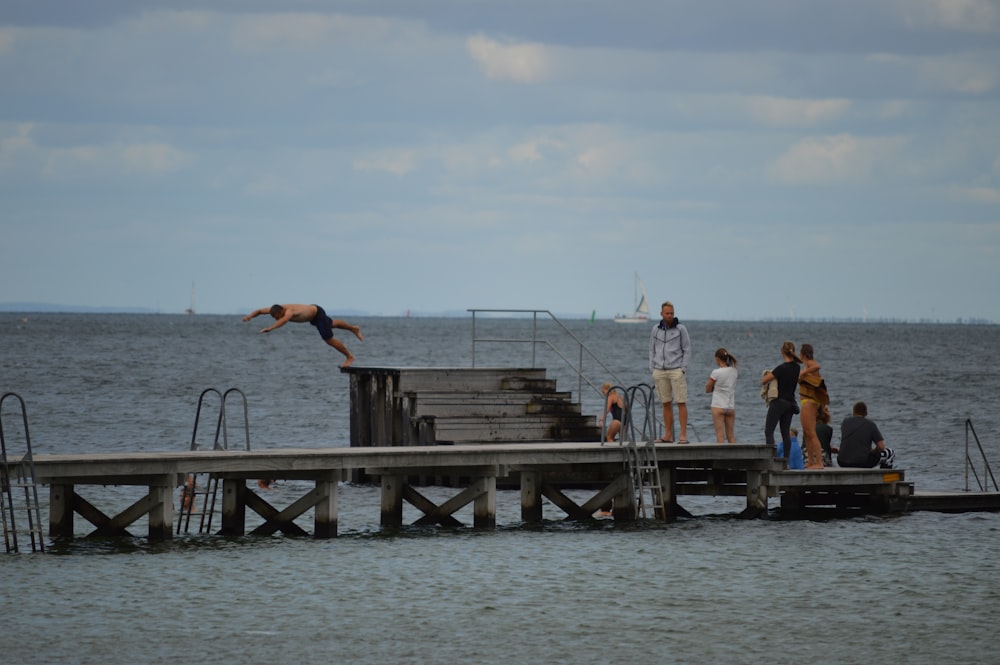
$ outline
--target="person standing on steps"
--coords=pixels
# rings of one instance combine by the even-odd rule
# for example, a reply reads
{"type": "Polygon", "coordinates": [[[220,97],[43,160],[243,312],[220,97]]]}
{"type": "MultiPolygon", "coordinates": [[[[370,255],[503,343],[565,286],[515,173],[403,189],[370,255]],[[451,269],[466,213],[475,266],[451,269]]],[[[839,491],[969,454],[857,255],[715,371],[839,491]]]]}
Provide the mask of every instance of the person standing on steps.
{"type": "Polygon", "coordinates": [[[656,442],[673,443],[674,422],[672,406],[673,402],[677,401],[677,411],[680,428],[678,443],[688,443],[687,436],[688,412],[686,403],[687,399],[686,373],[691,356],[691,346],[688,332],[685,326],[676,319],[674,305],[666,300],[661,306],[661,320],[651,331],[649,350],[649,368],[652,373],[654,383],[662,405],[664,433],[656,442]]]}
{"type": "Polygon", "coordinates": [[[290,304],[279,305],[275,304],[268,308],[261,308],[243,317],[244,323],[262,314],[269,314],[276,322],[272,325],[261,329],[259,333],[267,333],[290,322],[303,323],[309,323],[316,327],[323,340],[344,355],[346,359],[339,367],[344,368],[348,367],[355,361],[355,357],[342,342],[334,338],[333,333],[334,328],[349,330],[360,340],[364,339],[359,326],[349,324],[344,321],[331,319],[319,305],[290,304]]]}

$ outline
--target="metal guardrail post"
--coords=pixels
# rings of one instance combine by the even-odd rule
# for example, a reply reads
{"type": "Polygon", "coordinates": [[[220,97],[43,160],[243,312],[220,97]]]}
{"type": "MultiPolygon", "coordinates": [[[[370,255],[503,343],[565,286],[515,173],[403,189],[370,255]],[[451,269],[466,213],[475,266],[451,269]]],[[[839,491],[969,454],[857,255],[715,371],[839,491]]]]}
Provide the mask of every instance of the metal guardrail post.
{"type": "Polygon", "coordinates": [[[980,488],[980,491],[989,491],[989,484],[992,479],[994,491],[1000,491],[988,460],[970,419],[967,419],[965,425],[965,491],[969,491],[969,470],[971,469],[976,481],[980,488]],[[981,480],[976,472],[969,453],[970,431],[975,441],[984,464],[983,479],[981,480]]]}
{"type": "Polygon", "coordinates": [[[549,310],[523,309],[487,309],[473,308],[468,310],[472,315],[472,367],[476,367],[476,349],[477,342],[516,343],[529,343],[531,347],[531,358],[532,368],[536,367],[537,358],[536,353],[537,345],[542,344],[558,355],[578,375],[578,393],[582,395],[582,385],[585,380],[596,392],[600,394],[600,387],[588,379],[583,371],[584,352],[588,355],[618,384],[623,383],[611,369],[606,365],[570,330],[549,310]],[[511,339],[479,337],[476,328],[476,313],[491,313],[532,314],[532,330],[530,339],[511,339]],[[559,327],[561,331],[578,345],[579,359],[576,365],[548,340],[538,339],[538,314],[546,314],[559,327]]]}

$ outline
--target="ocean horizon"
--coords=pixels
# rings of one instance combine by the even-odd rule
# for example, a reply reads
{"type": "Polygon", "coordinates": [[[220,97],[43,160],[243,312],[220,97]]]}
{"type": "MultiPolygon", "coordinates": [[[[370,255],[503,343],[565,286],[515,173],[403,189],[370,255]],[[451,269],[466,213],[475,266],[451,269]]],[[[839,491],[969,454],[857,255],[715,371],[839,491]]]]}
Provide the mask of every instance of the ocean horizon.
{"type": "MultiPolygon", "coordinates": [[[[492,318],[531,318],[530,311],[540,312],[550,312],[558,319],[611,321],[615,315],[596,316],[596,312],[554,312],[542,309],[484,308],[471,308],[459,310],[413,310],[397,313],[374,313],[364,310],[346,308],[334,310],[337,317],[392,318],[471,318],[471,310],[477,310],[477,317],[492,318]]],[[[252,306],[227,312],[196,311],[192,312],[133,306],[99,306],[67,305],[38,302],[0,302],[0,312],[15,314],[128,314],[222,316],[242,316],[257,308],[252,306]]],[[[759,323],[764,322],[809,323],[891,324],[956,325],[998,325],[993,320],[975,317],[961,317],[949,320],[923,317],[906,318],[863,316],[800,317],[789,316],[785,317],[761,317],[753,319],[685,319],[685,321],[712,323],[759,323]]],[[[648,323],[621,324],[643,326],[655,323],[657,319],[654,315],[648,323]]]]}
{"type": "MultiPolygon", "coordinates": [[[[338,536],[332,539],[181,534],[166,543],[150,542],[139,527],[125,538],[87,538],[88,522],[77,516],[78,539],[49,544],[49,553],[0,556],[0,573],[6,581],[0,611],[0,650],[5,665],[174,663],[178,661],[309,662],[335,657],[358,663],[551,662],[867,663],[901,659],[912,665],[995,662],[993,621],[986,609],[1000,601],[1000,565],[988,550],[1000,526],[1000,513],[914,514],[783,520],[775,498],[766,519],[738,520],[743,497],[679,497],[693,518],[625,525],[606,520],[572,522],[548,503],[542,524],[521,523],[518,491],[498,491],[496,530],[414,526],[415,509],[408,510],[403,529],[382,528],[378,487],[345,483],[340,486],[338,536]]],[[[207,387],[239,387],[248,398],[252,448],[349,446],[350,380],[337,368],[342,359],[307,325],[290,325],[264,336],[235,316],[41,314],[0,314],[0,391],[14,391],[26,400],[34,453],[121,453],[189,449],[199,393],[207,387]]],[[[962,491],[965,424],[972,420],[990,460],[1000,460],[1000,423],[990,417],[1000,390],[1000,377],[990,363],[1000,338],[997,326],[896,325],[689,321],[694,355],[688,373],[691,441],[712,441],[710,397],[703,392],[716,347],[725,346],[738,360],[736,440],[762,443],[765,408],[759,394],[760,371],[777,366],[782,340],[813,343],[829,389],[835,424],[863,399],[916,491],[962,491]]],[[[469,321],[452,318],[360,317],[365,340],[340,337],[366,367],[531,366],[531,352],[520,346],[471,342],[469,321]]],[[[628,386],[648,381],[648,326],[568,320],[564,324],[628,386]]],[[[553,354],[540,349],[536,361],[595,418],[604,402],[553,354]]],[[[80,486],[81,497],[107,513],[133,503],[135,488],[80,486]]],[[[521,339],[533,329],[530,320],[492,319],[483,323],[484,336],[521,339]]],[[[291,480],[265,497],[279,509],[303,495],[291,480]]],[[[604,379],[604,368],[588,363],[584,370],[594,379],[604,379]]],[[[555,340],[556,325],[538,326],[543,336],[555,340]]],[[[46,519],[48,490],[39,493],[46,519]]],[[[5,426],[18,419],[4,407],[5,426]]]]}

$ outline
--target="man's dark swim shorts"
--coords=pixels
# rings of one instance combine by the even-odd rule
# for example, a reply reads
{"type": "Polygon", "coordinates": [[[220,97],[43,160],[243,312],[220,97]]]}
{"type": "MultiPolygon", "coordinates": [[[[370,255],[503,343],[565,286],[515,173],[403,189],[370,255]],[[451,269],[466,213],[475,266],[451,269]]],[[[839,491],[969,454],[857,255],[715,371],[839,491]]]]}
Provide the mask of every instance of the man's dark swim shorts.
{"type": "Polygon", "coordinates": [[[327,340],[333,338],[332,319],[327,315],[322,307],[318,305],[314,305],[316,308],[316,316],[309,322],[316,327],[322,339],[327,340]]]}

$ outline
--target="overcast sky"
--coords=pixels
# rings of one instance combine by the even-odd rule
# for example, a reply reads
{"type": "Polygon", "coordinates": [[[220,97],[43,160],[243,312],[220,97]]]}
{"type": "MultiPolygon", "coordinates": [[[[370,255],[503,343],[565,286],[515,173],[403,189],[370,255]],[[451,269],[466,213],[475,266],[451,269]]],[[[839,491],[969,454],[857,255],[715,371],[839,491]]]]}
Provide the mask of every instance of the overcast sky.
{"type": "Polygon", "coordinates": [[[654,307],[669,298],[681,319],[861,317],[1000,319],[1000,2],[991,0],[374,0],[162,0],[3,0],[0,11],[0,302],[43,302],[77,306],[144,307],[179,313],[189,306],[193,284],[198,312],[232,314],[277,302],[317,302],[329,310],[394,315],[486,308],[535,308],[609,318],[632,307],[634,273],[640,273],[654,307]]]}

